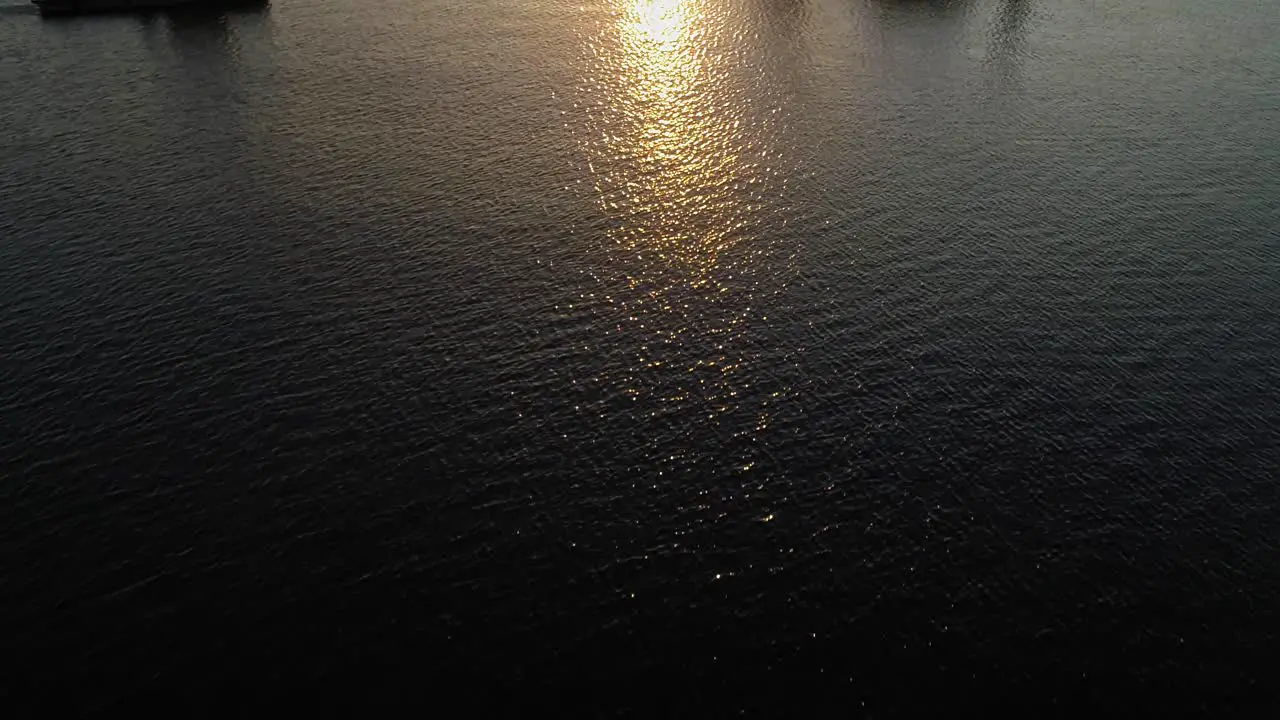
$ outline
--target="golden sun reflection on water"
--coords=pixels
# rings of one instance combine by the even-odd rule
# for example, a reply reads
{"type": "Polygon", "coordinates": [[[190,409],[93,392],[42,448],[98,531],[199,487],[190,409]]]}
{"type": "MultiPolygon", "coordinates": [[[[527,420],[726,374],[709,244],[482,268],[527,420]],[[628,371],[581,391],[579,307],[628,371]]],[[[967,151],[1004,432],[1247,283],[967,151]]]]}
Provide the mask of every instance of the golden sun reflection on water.
{"type": "Polygon", "coordinates": [[[781,176],[771,168],[770,140],[777,111],[764,105],[777,99],[773,89],[742,67],[742,11],[733,5],[697,0],[619,0],[620,6],[591,49],[588,111],[591,123],[584,147],[603,217],[610,264],[601,271],[627,289],[612,299],[626,320],[622,325],[641,340],[637,365],[630,369],[627,392],[635,396],[655,391],[671,403],[706,402],[710,417],[734,409],[743,390],[744,345],[770,281],[782,274],[770,264],[763,229],[776,221],[781,176]]]}
{"type": "Polygon", "coordinates": [[[694,5],[687,0],[639,0],[630,9],[633,18],[630,28],[655,43],[667,43],[677,41],[687,36],[691,18],[694,12],[694,5]]]}
{"type": "Polygon", "coordinates": [[[595,159],[597,189],[607,215],[616,221],[612,234],[616,241],[643,257],[651,256],[694,285],[707,284],[723,253],[741,240],[753,206],[750,189],[758,180],[759,168],[743,157],[744,122],[734,89],[709,49],[711,20],[698,0],[632,0],[619,21],[613,96],[595,159]]]}

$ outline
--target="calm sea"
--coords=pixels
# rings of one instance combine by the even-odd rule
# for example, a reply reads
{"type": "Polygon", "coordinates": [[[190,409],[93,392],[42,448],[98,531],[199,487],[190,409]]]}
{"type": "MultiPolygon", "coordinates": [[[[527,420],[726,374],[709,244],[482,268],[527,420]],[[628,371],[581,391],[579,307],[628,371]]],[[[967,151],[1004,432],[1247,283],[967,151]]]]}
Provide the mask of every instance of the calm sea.
{"type": "Polygon", "coordinates": [[[0,698],[25,715],[64,705],[87,713],[164,700],[176,715],[266,700],[358,709],[465,694],[477,705],[707,717],[744,711],[874,717],[981,706],[1274,717],[1280,629],[1280,2],[1246,0],[286,0],[234,11],[43,20],[20,1],[2,0],[0,45],[0,637],[17,670],[0,678],[0,698]]]}

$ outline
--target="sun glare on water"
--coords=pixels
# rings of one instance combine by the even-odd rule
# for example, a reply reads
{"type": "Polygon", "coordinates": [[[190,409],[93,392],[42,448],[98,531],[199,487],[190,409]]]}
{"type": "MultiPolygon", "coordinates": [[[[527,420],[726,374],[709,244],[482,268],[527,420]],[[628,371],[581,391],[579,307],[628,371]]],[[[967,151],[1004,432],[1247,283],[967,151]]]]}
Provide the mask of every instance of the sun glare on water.
{"type": "Polygon", "coordinates": [[[743,360],[736,347],[753,322],[752,305],[761,288],[754,278],[769,275],[771,269],[760,265],[759,230],[777,190],[767,164],[770,136],[757,103],[761,89],[743,68],[744,49],[736,39],[744,16],[731,5],[702,0],[619,0],[593,40],[588,66],[589,130],[583,137],[610,258],[605,275],[624,280],[627,289],[611,298],[627,321],[618,329],[645,339],[634,365],[618,380],[633,397],[653,393],[674,404],[704,402],[710,417],[732,410],[744,389],[737,379],[743,360]]]}
{"type": "Polygon", "coordinates": [[[652,43],[667,44],[676,42],[686,35],[689,29],[692,13],[692,3],[688,0],[638,0],[630,9],[632,27],[637,35],[641,35],[652,43]]]}
{"type": "Polygon", "coordinates": [[[721,252],[738,239],[743,209],[735,196],[734,181],[743,171],[737,140],[738,110],[727,95],[726,70],[710,60],[708,31],[715,18],[707,17],[699,0],[632,0],[619,23],[616,88],[606,141],[612,172],[600,179],[607,209],[622,222],[614,234],[622,244],[680,271],[688,283],[707,283],[721,252]]]}

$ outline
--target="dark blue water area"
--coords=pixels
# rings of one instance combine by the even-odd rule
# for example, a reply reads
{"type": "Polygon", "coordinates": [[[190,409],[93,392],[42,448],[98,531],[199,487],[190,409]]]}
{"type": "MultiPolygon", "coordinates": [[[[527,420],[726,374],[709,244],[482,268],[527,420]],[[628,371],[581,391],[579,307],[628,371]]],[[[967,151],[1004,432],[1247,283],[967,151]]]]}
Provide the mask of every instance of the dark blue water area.
{"type": "Polygon", "coordinates": [[[234,11],[45,20],[15,4],[0,15],[0,633],[17,668],[0,681],[0,696],[18,715],[105,714],[149,706],[203,716],[237,709],[354,714],[412,706],[435,713],[900,716],[983,711],[1273,717],[1276,642],[1279,638],[1280,423],[1280,181],[1276,137],[1279,12],[1264,3],[813,0],[612,0],[597,2],[278,2],[234,11]]]}

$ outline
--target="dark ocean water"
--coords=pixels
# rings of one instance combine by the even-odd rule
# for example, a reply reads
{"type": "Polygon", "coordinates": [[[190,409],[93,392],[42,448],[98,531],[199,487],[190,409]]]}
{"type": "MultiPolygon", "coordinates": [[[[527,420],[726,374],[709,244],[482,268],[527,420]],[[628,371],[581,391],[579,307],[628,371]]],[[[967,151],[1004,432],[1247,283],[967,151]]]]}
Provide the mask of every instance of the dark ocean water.
{"type": "Polygon", "coordinates": [[[1275,717],[1280,604],[1280,4],[1261,0],[582,0],[277,0],[265,9],[43,21],[18,3],[0,7],[0,633],[17,670],[0,679],[0,698],[24,715],[166,702],[183,715],[225,705],[354,708],[469,697],[468,715],[479,705],[699,717],[751,712],[876,717],[971,707],[1275,717]]]}

